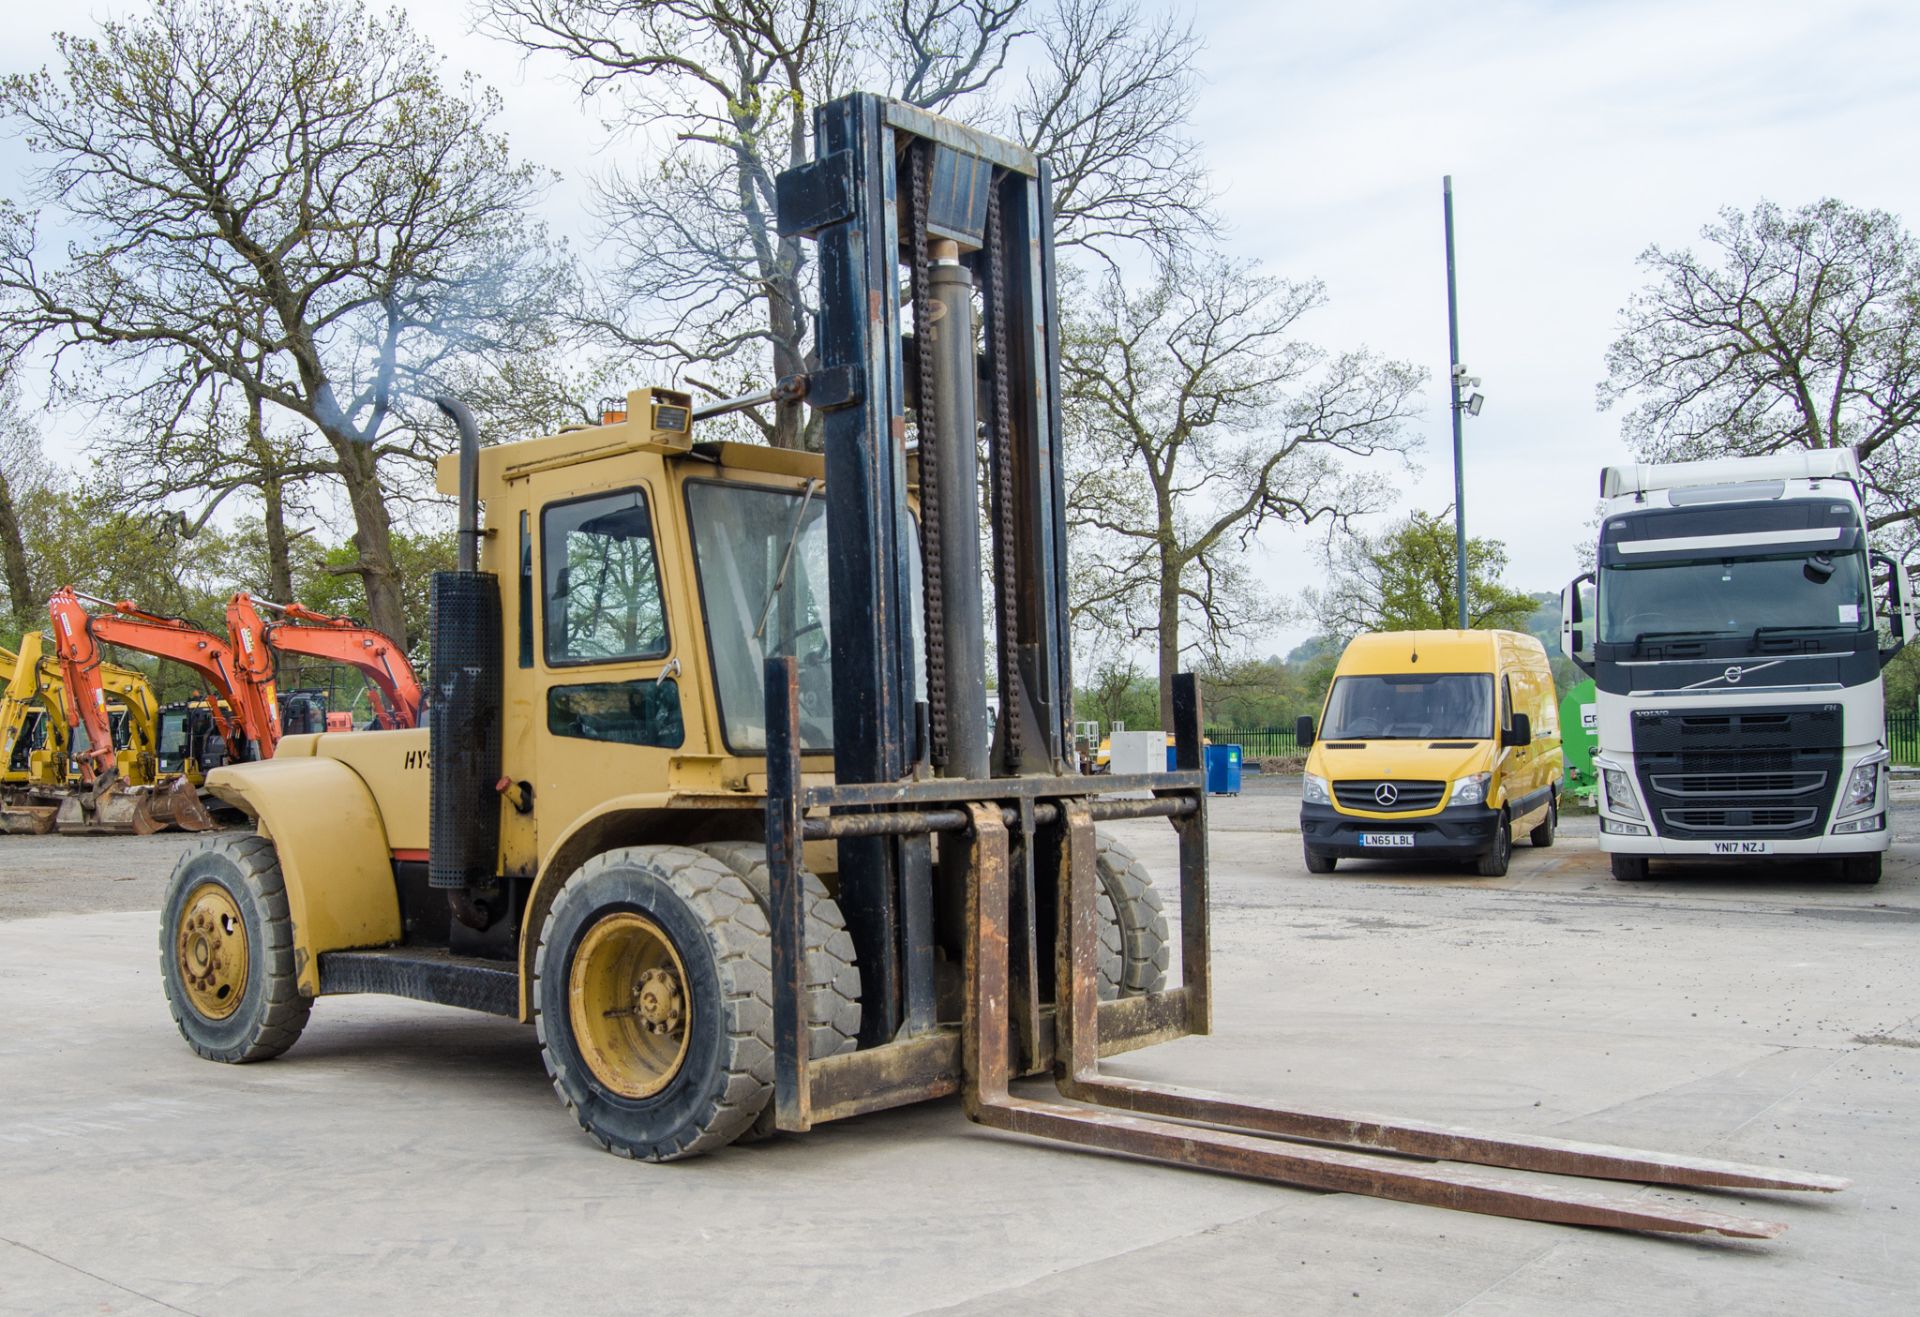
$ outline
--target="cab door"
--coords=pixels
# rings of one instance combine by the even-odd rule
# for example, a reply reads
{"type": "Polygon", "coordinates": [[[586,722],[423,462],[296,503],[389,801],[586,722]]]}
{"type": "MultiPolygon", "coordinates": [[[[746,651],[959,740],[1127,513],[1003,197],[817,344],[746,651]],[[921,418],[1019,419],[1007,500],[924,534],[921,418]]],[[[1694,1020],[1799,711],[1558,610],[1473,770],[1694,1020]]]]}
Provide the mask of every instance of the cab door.
{"type": "MultiPolygon", "coordinates": [[[[660,531],[662,490],[641,477],[582,495],[553,488],[554,497],[542,501],[543,485],[558,486],[563,472],[549,480],[534,479],[535,498],[528,517],[527,612],[533,616],[531,655],[524,653],[522,723],[532,727],[530,780],[542,802],[537,814],[546,833],[530,838],[538,854],[550,849],[576,820],[614,796],[664,793],[671,759],[687,738],[678,682],[678,639],[670,622],[660,531]]],[[[519,826],[531,827],[533,815],[526,815],[519,826]]]]}

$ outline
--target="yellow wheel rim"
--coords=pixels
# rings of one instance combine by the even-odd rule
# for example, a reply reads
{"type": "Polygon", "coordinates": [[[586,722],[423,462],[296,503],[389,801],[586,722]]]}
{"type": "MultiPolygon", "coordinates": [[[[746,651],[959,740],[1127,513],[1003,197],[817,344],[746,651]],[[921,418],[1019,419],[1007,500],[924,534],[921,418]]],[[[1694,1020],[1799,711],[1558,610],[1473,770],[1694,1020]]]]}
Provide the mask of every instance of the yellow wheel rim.
{"type": "Polygon", "coordinates": [[[176,930],[176,964],[190,1004],[199,1015],[212,1020],[226,1019],[238,1009],[248,984],[249,950],[245,925],[234,897],[221,885],[207,881],[192,890],[184,906],[176,930]]]}
{"type": "Polygon", "coordinates": [[[589,929],[573,955],[569,981],[569,1010],[572,1033],[593,1076],[602,1086],[623,1097],[637,1099],[652,1096],[666,1087],[679,1071],[687,1052],[693,1014],[685,971],[671,940],[651,919],[630,911],[604,915],[589,929]]]}

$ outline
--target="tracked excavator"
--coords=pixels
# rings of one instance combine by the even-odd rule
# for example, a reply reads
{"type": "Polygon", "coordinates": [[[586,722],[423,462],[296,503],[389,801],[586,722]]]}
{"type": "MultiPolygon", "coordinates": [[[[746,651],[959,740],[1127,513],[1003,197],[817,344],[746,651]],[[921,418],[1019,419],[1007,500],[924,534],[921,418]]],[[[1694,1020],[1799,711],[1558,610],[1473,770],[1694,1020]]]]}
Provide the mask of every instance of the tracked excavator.
{"type": "Polygon", "coordinates": [[[465,408],[445,399],[462,438],[439,477],[460,508],[459,569],[434,579],[430,712],[422,729],[294,738],[275,759],[214,770],[207,787],[257,820],[256,832],[197,843],[176,865],[162,912],[162,981],[170,1009],[188,1045],[216,1062],[261,1062],[290,1048],[321,997],[374,991],[490,1012],[532,1025],[558,1097],[587,1136],[620,1155],[661,1162],[955,1094],[969,1119],[1014,1136],[1308,1187],[1548,1222],[1763,1239],[1783,1225],[1682,1202],[1494,1174],[1489,1167],[1715,1191],[1838,1191],[1846,1181],[1792,1170],[1294,1107],[1111,1076],[1103,1057],[1212,1030],[1214,993],[1200,697],[1191,677],[1176,681],[1173,772],[1086,776],[1073,771],[1058,341],[1048,166],[1023,148],[895,101],[859,94],[814,109],[816,157],[778,179],[780,232],[816,243],[818,358],[805,377],[702,409],[667,387],[636,390],[612,424],[482,448],[465,408]],[[804,399],[820,420],[822,455],[703,439],[703,421],[730,408],[804,399]],[[1152,879],[1099,825],[1118,819],[1164,819],[1178,844],[1176,949],[1152,879]],[[986,627],[994,628],[1001,700],[988,722],[986,627]],[[1012,1083],[1050,1076],[1055,1095],[1012,1083]]]}
{"type": "MultiPolygon", "coordinates": [[[[74,754],[89,747],[84,725],[76,732],[65,702],[65,684],[42,631],[23,635],[20,655],[12,657],[12,675],[0,692],[0,832],[44,833],[53,830],[66,800],[82,787],[74,754]]],[[[99,675],[116,774],[131,786],[152,787],[161,777],[157,760],[157,741],[160,716],[152,686],[140,672],[110,663],[101,663],[99,675]]],[[[0,671],[8,667],[9,653],[0,649],[0,671]]]]}
{"type": "MultiPolygon", "coordinates": [[[[82,787],[61,801],[57,826],[63,830],[130,830],[144,834],[171,826],[198,832],[217,826],[187,770],[189,762],[145,785],[125,777],[110,748],[104,645],[115,645],[180,663],[192,669],[207,687],[204,709],[218,736],[222,762],[244,761],[270,755],[278,739],[277,693],[272,682],[256,682],[239,663],[229,642],[186,621],[142,610],[127,601],[108,601],[63,586],[48,599],[55,646],[65,690],[64,704],[72,726],[85,729],[88,748],[76,754],[82,787]],[[89,603],[106,611],[90,613],[89,603]]],[[[155,748],[157,759],[166,760],[169,718],[160,718],[155,748]]]]}
{"type": "Polygon", "coordinates": [[[324,614],[295,602],[284,604],[255,599],[246,591],[234,593],[227,608],[229,632],[237,655],[255,684],[272,682],[276,672],[276,657],[286,655],[306,656],[353,667],[366,679],[374,727],[389,730],[411,728],[418,724],[422,695],[418,680],[403,649],[385,634],[346,617],[324,614]],[[271,621],[261,615],[263,607],[276,615],[271,621]]]}

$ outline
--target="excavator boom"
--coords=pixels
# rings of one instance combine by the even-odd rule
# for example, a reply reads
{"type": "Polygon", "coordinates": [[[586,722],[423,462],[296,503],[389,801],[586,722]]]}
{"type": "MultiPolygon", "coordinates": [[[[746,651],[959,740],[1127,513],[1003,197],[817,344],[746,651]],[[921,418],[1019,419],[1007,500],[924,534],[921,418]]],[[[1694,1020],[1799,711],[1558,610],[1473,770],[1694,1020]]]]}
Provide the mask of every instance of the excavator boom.
{"type": "Polygon", "coordinates": [[[229,629],[237,653],[255,680],[272,680],[275,654],[295,654],[350,666],[366,677],[376,725],[384,729],[412,728],[418,724],[422,690],[404,651],[389,636],[347,618],[321,613],[296,603],[280,605],[254,599],[244,590],[233,595],[227,610],[229,629]],[[258,610],[263,607],[280,613],[281,621],[267,621],[258,610]]]}
{"type": "Polygon", "coordinates": [[[110,604],[112,613],[90,614],[81,595],[70,587],[61,587],[48,600],[71,720],[87,730],[89,745],[83,774],[89,780],[113,766],[112,740],[107,717],[102,644],[113,644],[181,663],[197,672],[212,689],[211,711],[233,761],[270,757],[279,737],[276,697],[272,682],[256,682],[227,642],[181,619],[147,613],[124,601],[110,604]]]}

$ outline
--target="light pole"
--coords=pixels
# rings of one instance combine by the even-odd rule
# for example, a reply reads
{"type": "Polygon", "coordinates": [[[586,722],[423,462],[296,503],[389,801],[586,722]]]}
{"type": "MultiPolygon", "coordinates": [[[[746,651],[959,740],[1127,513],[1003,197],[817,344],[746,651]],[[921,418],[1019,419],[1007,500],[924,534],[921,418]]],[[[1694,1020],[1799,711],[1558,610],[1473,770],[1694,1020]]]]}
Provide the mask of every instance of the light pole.
{"type": "Polygon", "coordinates": [[[1463,401],[1462,390],[1475,390],[1481,381],[1467,374],[1465,366],[1460,362],[1455,267],[1452,188],[1450,175],[1443,178],[1443,195],[1450,357],[1450,406],[1454,458],[1457,620],[1459,629],[1468,628],[1467,567],[1467,544],[1464,514],[1464,491],[1462,429],[1463,414],[1478,415],[1484,402],[1483,394],[1474,391],[1463,401]]]}

